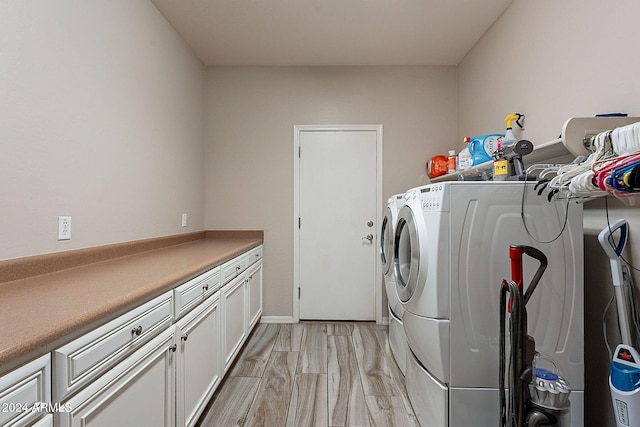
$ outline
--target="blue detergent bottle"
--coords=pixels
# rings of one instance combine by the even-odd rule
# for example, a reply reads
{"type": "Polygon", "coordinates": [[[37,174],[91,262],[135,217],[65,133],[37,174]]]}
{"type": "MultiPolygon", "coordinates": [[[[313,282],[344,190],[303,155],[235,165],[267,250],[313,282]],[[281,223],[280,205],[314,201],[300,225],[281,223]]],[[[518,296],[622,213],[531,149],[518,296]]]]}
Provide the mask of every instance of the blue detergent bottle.
{"type": "Polygon", "coordinates": [[[468,147],[473,163],[473,167],[492,160],[492,154],[496,151],[504,136],[504,134],[488,134],[486,135],[471,137],[468,147]]]}

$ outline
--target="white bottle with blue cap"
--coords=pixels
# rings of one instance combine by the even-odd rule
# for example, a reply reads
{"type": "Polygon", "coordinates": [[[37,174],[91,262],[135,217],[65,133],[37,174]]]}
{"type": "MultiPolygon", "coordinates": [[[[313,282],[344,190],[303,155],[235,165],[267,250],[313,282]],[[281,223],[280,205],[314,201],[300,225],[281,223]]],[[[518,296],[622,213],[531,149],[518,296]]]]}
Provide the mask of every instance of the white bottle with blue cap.
{"type": "Polygon", "coordinates": [[[618,427],[628,427],[640,425],[640,355],[633,347],[623,344],[617,346],[611,366],[609,382],[610,386],[612,401],[616,419],[616,423],[618,427]]]}

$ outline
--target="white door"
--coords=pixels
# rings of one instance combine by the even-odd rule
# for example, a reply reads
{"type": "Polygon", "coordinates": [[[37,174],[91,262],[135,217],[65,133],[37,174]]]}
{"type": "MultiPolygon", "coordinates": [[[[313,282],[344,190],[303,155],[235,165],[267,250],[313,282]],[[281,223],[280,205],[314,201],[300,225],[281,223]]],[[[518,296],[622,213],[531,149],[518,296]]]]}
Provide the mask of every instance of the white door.
{"type": "Polygon", "coordinates": [[[298,191],[298,273],[299,319],[346,320],[376,320],[376,299],[380,284],[377,263],[379,203],[379,149],[381,145],[381,127],[353,127],[300,130],[298,134],[299,148],[298,191]]]}

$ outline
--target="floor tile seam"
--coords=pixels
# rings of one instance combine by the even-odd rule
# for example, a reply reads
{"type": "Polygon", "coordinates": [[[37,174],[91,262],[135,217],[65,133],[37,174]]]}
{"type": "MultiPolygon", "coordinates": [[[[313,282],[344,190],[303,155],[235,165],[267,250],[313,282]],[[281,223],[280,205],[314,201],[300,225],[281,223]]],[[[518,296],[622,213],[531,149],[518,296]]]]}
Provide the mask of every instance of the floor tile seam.
{"type": "MultiPolygon", "coordinates": [[[[330,375],[332,374],[326,373],[296,373],[296,383],[297,385],[300,375],[324,375],[324,379],[326,387],[326,393],[325,398],[326,402],[326,419],[331,421],[330,414],[329,387],[330,375]]],[[[352,426],[348,425],[328,424],[327,427],[352,427],[352,426]]],[[[365,404],[365,406],[369,420],[371,419],[371,413],[368,407],[365,404]]],[[[362,384],[358,376],[358,382],[363,392],[362,384]]],[[[290,403],[289,410],[290,410],[291,405],[290,403]]]]}
{"type": "MultiPolygon", "coordinates": [[[[352,332],[349,336],[348,341],[353,355],[353,359],[355,359],[356,369],[357,385],[360,389],[363,397],[365,401],[364,403],[368,418],[370,422],[370,425],[375,425],[372,423],[373,415],[369,407],[366,403],[366,397],[365,392],[364,381],[362,377],[364,370],[358,356],[356,351],[355,338],[352,332]]],[[[359,325],[354,325],[354,331],[358,326],[359,325]]]]}
{"type": "MultiPolygon", "coordinates": [[[[402,396],[402,395],[392,375],[386,375],[383,371],[382,374],[388,376],[393,386],[393,390],[394,394],[364,394],[365,387],[364,386],[365,379],[362,378],[363,375],[366,375],[364,363],[364,357],[361,361],[360,358],[356,357],[356,360],[358,364],[358,373],[363,389],[363,393],[365,397],[370,396],[374,397],[381,396],[391,397],[392,396],[402,396]]],[[[384,363],[388,363],[386,356],[381,348],[377,339],[375,339],[376,344],[380,350],[380,356],[384,359],[384,363]]],[[[351,338],[351,343],[355,352],[356,347],[355,338],[351,338]]],[[[356,325],[357,328],[361,325],[356,325]]]]}
{"type": "MultiPolygon", "coordinates": [[[[297,373],[297,368],[299,361],[298,356],[296,359],[296,369],[293,370],[293,377],[287,394],[284,400],[289,402],[285,411],[284,416],[285,422],[288,418],[292,400],[293,394],[293,389],[295,385],[295,380],[297,373]]],[[[259,377],[259,381],[257,385],[256,390],[253,397],[252,402],[245,418],[245,425],[249,417],[253,412],[254,407],[257,403],[257,399],[262,386],[263,382],[269,379],[267,375],[263,375],[267,372],[266,365],[265,369],[262,377],[259,377]]],[[[300,353],[298,352],[282,351],[281,353],[300,353]]],[[[271,356],[274,351],[271,351],[269,359],[271,359],[271,356]]]]}
{"type": "MultiPolygon", "coordinates": [[[[241,352],[249,349],[244,360],[251,360],[257,356],[267,353],[270,355],[273,350],[276,341],[280,331],[280,325],[274,325],[278,328],[277,331],[272,338],[265,341],[266,345],[262,346],[257,346],[253,348],[247,346],[251,344],[251,340],[257,336],[256,330],[255,328],[246,340],[245,348],[241,349],[241,352]],[[259,349],[262,351],[251,351],[253,350],[257,350],[259,349]]],[[[267,330],[269,329],[269,325],[273,325],[274,324],[268,324],[264,327],[265,331],[261,334],[265,335],[267,330]]],[[[256,358],[261,361],[264,360],[260,357],[256,358]]]]}

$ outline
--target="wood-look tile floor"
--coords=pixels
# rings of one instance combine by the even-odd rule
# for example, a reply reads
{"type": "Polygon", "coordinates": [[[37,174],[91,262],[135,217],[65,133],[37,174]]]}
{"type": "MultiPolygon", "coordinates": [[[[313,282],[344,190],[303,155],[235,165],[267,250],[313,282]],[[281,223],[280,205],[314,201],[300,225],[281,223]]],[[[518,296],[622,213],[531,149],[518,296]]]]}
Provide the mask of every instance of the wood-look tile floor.
{"type": "Polygon", "coordinates": [[[219,387],[198,422],[197,427],[260,426],[270,427],[351,426],[373,427],[382,426],[419,426],[406,394],[403,376],[393,358],[388,343],[388,327],[371,323],[332,323],[304,322],[296,324],[258,324],[223,382],[219,387]]]}

